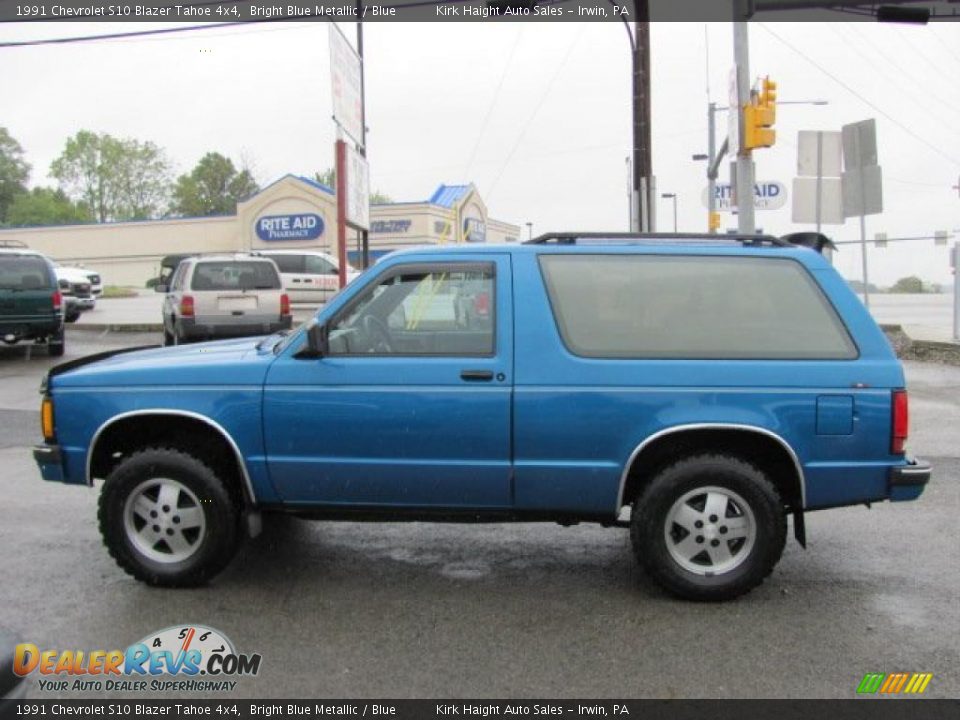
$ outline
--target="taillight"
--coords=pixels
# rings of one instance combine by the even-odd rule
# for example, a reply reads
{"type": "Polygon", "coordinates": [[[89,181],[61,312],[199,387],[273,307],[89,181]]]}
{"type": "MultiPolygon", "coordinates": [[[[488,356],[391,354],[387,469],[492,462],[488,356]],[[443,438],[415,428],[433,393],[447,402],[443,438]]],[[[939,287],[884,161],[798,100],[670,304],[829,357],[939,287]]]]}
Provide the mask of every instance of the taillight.
{"type": "Polygon", "coordinates": [[[281,316],[290,315],[291,312],[289,296],[285,293],[280,296],[280,312],[281,316]]]}
{"type": "Polygon", "coordinates": [[[905,445],[908,435],[909,416],[908,409],[908,398],[906,390],[894,390],[892,393],[892,427],[891,450],[891,454],[903,454],[905,445]]]}
{"type": "Polygon", "coordinates": [[[474,301],[474,309],[478,316],[489,316],[489,293],[485,292],[481,292],[476,295],[474,301]]]}
{"type": "Polygon", "coordinates": [[[52,295],[52,302],[54,311],[60,311],[62,307],[62,296],[58,289],[52,295]]]}
{"type": "Polygon", "coordinates": [[[180,315],[183,317],[193,317],[195,314],[194,300],[192,296],[184,295],[181,299],[179,307],[180,315]]]}

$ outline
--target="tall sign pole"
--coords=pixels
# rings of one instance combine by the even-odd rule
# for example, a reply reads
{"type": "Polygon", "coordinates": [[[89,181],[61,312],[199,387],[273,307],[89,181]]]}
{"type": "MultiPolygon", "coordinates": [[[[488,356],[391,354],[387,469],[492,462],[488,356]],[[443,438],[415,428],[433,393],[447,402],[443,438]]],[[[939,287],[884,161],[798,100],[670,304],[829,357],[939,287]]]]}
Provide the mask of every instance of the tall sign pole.
{"type": "Polygon", "coordinates": [[[755,221],[753,197],[754,191],[754,167],[751,151],[744,139],[745,127],[744,108],[751,103],[749,65],[748,25],[747,20],[750,13],[750,0],[734,0],[734,51],[737,106],[736,111],[739,117],[739,144],[735,166],[736,177],[733,183],[736,191],[738,214],[738,231],[742,234],[753,234],[755,230],[755,221]]]}
{"type": "MultiPolygon", "coordinates": [[[[363,41],[363,0],[357,0],[357,48],[360,64],[360,89],[361,111],[361,134],[359,152],[362,157],[366,158],[365,91],[365,75],[363,41]]],[[[362,269],[368,268],[370,264],[369,241],[369,229],[361,229],[362,269]]]]}
{"type": "Polygon", "coordinates": [[[346,142],[341,138],[336,141],[335,148],[336,199],[337,209],[337,250],[339,269],[339,288],[345,287],[347,280],[347,260],[346,241],[347,213],[346,208],[347,186],[346,151],[346,142]]]}

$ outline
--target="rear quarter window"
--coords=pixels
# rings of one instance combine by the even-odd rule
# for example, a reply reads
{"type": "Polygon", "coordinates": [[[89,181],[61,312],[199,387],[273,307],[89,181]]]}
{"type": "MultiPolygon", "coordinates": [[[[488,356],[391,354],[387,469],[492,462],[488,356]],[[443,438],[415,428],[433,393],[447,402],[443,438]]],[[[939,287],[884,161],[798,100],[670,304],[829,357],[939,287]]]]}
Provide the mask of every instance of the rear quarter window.
{"type": "Polygon", "coordinates": [[[191,289],[197,291],[229,291],[281,289],[281,283],[276,268],[271,262],[257,261],[224,261],[220,262],[203,262],[196,265],[191,281],[191,289]]]}
{"type": "Polygon", "coordinates": [[[567,348],[579,356],[601,358],[739,359],[853,359],[859,354],[840,318],[806,268],[794,260],[782,258],[641,255],[542,255],[539,261],[558,329],[567,348]]]}

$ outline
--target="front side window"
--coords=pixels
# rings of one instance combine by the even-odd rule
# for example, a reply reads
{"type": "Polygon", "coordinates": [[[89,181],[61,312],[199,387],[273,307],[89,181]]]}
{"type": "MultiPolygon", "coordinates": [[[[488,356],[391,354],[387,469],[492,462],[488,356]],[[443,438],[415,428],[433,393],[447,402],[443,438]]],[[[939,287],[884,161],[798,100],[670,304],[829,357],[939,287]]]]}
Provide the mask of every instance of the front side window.
{"type": "Polygon", "coordinates": [[[196,264],[191,283],[191,289],[197,291],[229,291],[275,289],[280,289],[281,285],[279,276],[274,265],[270,262],[256,261],[210,261],[196,264]]]}
{"type": "Polygon", "coordinates": [[[484,263],[457,265],[401,266],[389,272],[359,296],[330,322],[329,347],[331,354],[350,355],[356,354],[446,356],[488,356],[494,354],[495,340],[494,266],[484,263]]]}
{"type": "Polygon", "coordinates": [[[798,262],[783,258],[637,255],[543,255],[540,263],[558,328],[569,351],[585,357],[608,358],[734,359],[849,359],[857,357],[857,350],[839,317],[807,270],[798,262]]]}

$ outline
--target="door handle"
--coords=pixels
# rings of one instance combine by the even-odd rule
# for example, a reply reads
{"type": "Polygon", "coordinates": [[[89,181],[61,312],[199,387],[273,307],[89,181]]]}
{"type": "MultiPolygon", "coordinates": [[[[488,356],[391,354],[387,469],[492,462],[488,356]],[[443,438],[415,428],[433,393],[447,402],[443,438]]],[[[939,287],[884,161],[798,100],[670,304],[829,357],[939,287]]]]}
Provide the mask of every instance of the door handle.
{"type": "Polygon", "coordinates": [[[493,379],[494,375],[493,371],[489,370],[463,370],[460,375],[461,379],[468,381],[490,381],[493,379]]]}

